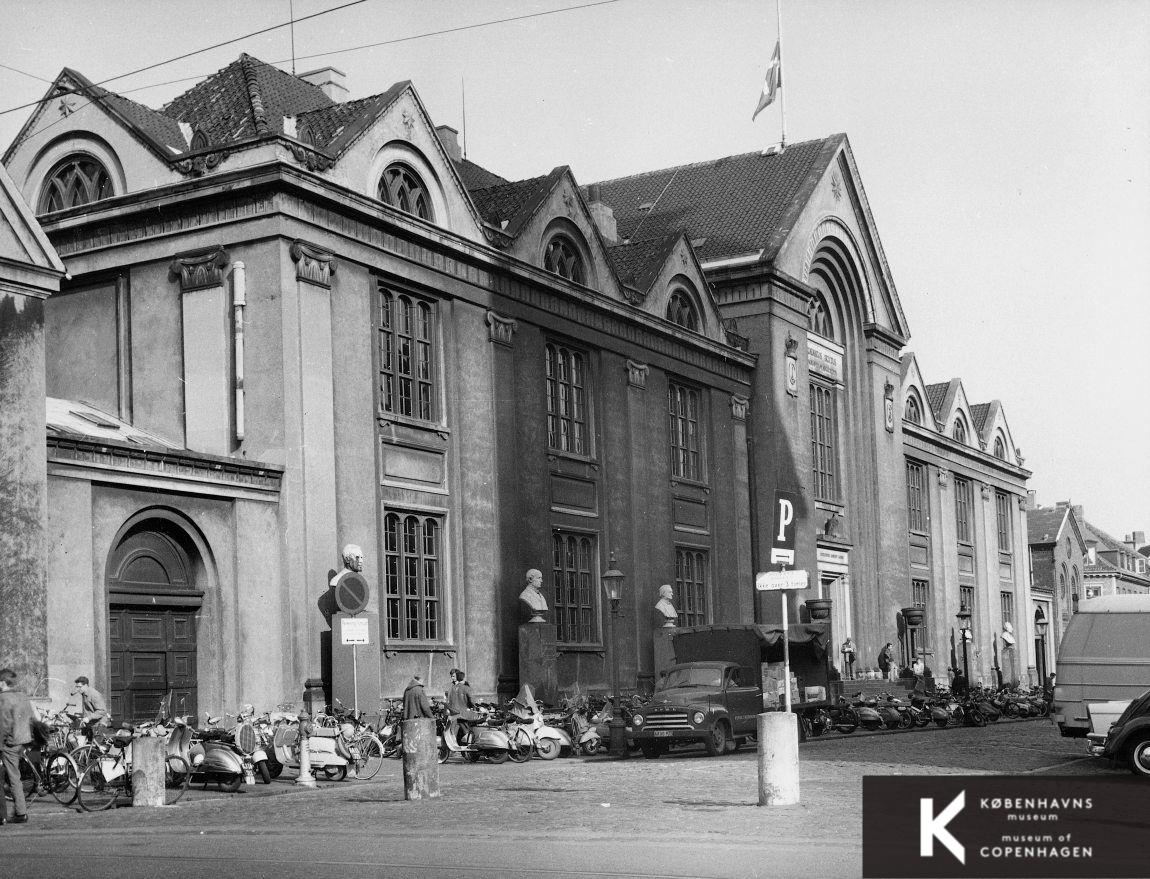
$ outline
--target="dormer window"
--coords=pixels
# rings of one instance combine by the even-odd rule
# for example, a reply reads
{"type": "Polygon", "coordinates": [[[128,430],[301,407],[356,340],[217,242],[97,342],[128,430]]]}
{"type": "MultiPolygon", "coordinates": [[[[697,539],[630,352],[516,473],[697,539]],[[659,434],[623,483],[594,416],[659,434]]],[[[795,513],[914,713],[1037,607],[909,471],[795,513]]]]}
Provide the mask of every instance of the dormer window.
{"type": "Polygon", "coordinates": [[[922,418],[921,409],[917,398],[913,393],[908,395],[905,406],[904,413],[904,419],[912,423],[922,425],[922,418]]]}
{"type": "Polygon", "coordinates": [[[389,165],[384,171],[378,184],[378,196],[381,201],[408,213],[429,221],[434,221],[430,197],[427,190],[421,179],[410,166],[399,162],[389,165]]]}
{"type": "Polygon", "coordinates": [[[207,149],[209,145],[209,140],[207,134],[201,129],[197,129],[193,135],[190,144],[190,150],[194,152],[207,149]]]}
{"type": "Polygon", "coordinates": [[[85,154],[77,154],[68,157],[53,167],[45,182],[40,199],[39,214],[68,209],[111,197],[114,193],[110,176],[104,166],[92,156],[85,154]]]}
{"type": "Polygon", "coordinates": [[[691,331],[698,332],[700,323],[698,311],[690,295],[686,290],[679,288],[672,292],[668,303],[666,316],[669,321],[691,331]]]}
{"type": "Polygon", "coordinates": [[[965,424],[961,417],[955,419],[952,431],[952,438],[956,441],[965,445],[967,442],[967,432],[965,424]]]}
{"type": "Polygon", "coordinates": [[[1005,444],[1001,436],[996,436],[993,448],[993,456],[1001,460],[1006,460],[1006,449],[1005,444]]]}
{"type": "Polygon", "coordinates": [[[564,234],[556,234],[549,240],[544,253],[544,267],[547,271],[551,272],[578,284],[585,284],[585,270],[581,255],[574,242],[564,234]]]}

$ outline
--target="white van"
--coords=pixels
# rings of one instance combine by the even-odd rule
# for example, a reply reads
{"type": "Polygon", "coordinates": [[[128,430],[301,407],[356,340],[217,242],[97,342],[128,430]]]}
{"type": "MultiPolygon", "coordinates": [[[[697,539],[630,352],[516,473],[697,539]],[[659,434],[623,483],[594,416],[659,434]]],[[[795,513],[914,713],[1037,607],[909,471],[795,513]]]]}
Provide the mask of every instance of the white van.
{"type": "Polygon", "coordinates": [[[1150,688],[1150,595],[1111,595],[1081,601],[1064,632],[1058,651],[1056,684],[1053,697],[1053,717],[1063,736],[1083,737],[1090,731],[1087,703],[1133,699],[1150,688]]]}

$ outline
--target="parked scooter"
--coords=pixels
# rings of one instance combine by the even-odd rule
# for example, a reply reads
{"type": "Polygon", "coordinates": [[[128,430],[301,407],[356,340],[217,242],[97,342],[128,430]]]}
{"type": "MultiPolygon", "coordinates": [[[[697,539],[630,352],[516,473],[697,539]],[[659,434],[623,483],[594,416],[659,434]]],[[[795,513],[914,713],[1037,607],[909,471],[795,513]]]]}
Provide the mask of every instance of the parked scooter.
{"type": "MultiPolygon", "coordinates": [[[[354,727],[349,723],[334,727],[324,727],[313,724],[308,741],[310,767],[315,774],[321,772],[330,780],[342,781],[348,775],[348,768],[357,758],[353,739],[354,727]]],[[[273,737],[273,748],[276,759],[282,766],[294,769],[298,772],[300,764],[300,731],[298,721],[278,724],[273,737]]]]}
{"type": "Polygon", "coordinates": [[[876,730],[884,728],[885,720],[875,707],[875,699],[862,700],[856,693],[856,700],[851,706],[857,716],[858,724],[867,730],[876,730]]]}
{"type": "MultiPolygon", "coordinates": [[[[238,749],[244,754],[250,757],[255,773],[263,783],[270,784],[273,777],[273,771],[269,761],[270,741],[270,724],[261,724],[255,716],[254,705],[245,704],[237,717],[238,724],[233,733],[233,740],[238,749]]],[[[275,775],[282,771],[281,764],[275,775]]]]}
{"type": "MultiPolygon", "coordinates": [[[[232,793],[238,791],[245,781],[254,779],[253,768],[250,755],[242,754],[233,742],[228,741],[228,732],[218,729],[194,730],[188,723],[188,718],[177,717],[168,738],[167,755],[182,757],[191,769],[191,782],[206,785],[214,782],[221,791],[232,793]]],[[[209,723],[214,723],[216,719],[209,718],[209,723]]]]}
{"type": "Polygon", "coordinates": [[[561,730],[546,724],[540,707],[529,684],[524,684],[517,695],[508,706],[508,718],[511,723],[517,725],[518,729],[513,735],[527,734],[530,739],[533,750],[541,759],[550,760],[557,758],[564,747],[572,748],[571,737],[561,730]]]}
{"type": "Polygon", "coordinates": [[[589,719],[586,698],[581,696],[569,701],[565,701],[565,710],[555,713],[549,718],[545,714],[545,718],[551,720],[551,724],[565,733],[573,744],[571,749],[575,753],[590,756],[596,754],[602,747],[602,739],[596,727],[589,719]]]}
{"type": "Polygon", "coordinates": [[[509,759],[512,746],[508,734],[502,729],[486,725],[487,712],[481,712],[477,720],[473,722],[460,720],[459,716],[447,717],[446,712],[437,712],[438,763],[446,763],[454,753],[470,763],[482,759],[490,763],[501,764],[509,759]]]}

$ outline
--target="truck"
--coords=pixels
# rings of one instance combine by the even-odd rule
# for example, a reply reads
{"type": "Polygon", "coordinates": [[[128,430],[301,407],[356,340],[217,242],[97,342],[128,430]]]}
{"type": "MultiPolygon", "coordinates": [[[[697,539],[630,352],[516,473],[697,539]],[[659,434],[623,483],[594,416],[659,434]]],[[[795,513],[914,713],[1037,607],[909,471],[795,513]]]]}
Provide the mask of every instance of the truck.
{"type": "MultiPolygon", "coordinates": [[[[783,629],[777,624],[718,624],[687,627],[677,630],[671,638],[676,662],[664,671],[649,702],[632,715],[632,736],[646,758],[658,758],[673,745],[701,742],[710,756],[735,750],[757,735],[757,715],[766,710],[781,710],[783,699],[773,677],[783,659],[783,629]]],[[[789,645],[791,672],[797,678],[799,699],[794,700],[792,709],[802,717],[829,706],[841,689],[841,682],[831,680],[831,628],[829,620],[789,625],[785,634],[789,645]]]]}

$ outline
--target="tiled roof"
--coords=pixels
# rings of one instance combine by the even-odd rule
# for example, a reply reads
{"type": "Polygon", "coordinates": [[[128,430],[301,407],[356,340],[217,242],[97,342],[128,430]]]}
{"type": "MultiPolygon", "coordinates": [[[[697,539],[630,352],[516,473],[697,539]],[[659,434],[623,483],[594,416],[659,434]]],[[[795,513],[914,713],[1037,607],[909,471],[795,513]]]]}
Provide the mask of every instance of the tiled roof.
{"type": "Polygon", "coordinates": [[[941,417],[942,413],[941,409],[945,399],[950,382],[930,384],[925,386],[928,404],[937,417],[941,417]]]}
{"type": "Polygon", "coordinates": [[[459,174],[464,186],[468,190],[491,188],[507,184],[509,181],[467,159],[455,162],[456,169],[459,174]]]}
{"type": "Polygon", "coordinates": [[[552,175],[545,175],[502,185],[472,190],[470,194],[482,218],[493,225],[502,228],[504,222],[511,223],[543,188],[552,175]]]}
{"type": "Polygon", "coordinates": [[[377,118],[379,114],[397,98],[401,92],[412,85],[406,80],[394,84],[386,91],[369,97],[343,103],[333,103],[328,106],[298,114],[297,131],[315,146],[333,156],[339,153],[377,118]]]}
{"type": "Polygon", "coordinates": [[[977,433],[981,435],[985,426],[990,407],[989,402],[970,405],[970,411],[977,433]]]}
{"type": "Polygon", "coordinates": [[[1096,557],[1095,563],[1084,565],[1083,571],[1085,575],[1102,575],[1111,576],[1118,575],[1128,580],[1150,587],[1150,577],[1119,566],[1101,557],[1096,557]]]}
{"type": "Polygon", "coordinates": [[[763,250],[769,259],[780,245],[792,210],[798,209],[801,191],[813,185],[846,135],[833,135],[829,138],[793,144],[780,154],[764,155],[759,151],[600,182],[601,200],[613,208],[621,240],[632,237],[651,240],[684,230],[692,241],[706,238],[695,248],[700,260],[705,261],[763,250]]]}
{"type": "Polygon", "coordinates": [[[1068,507],[1044,507],[1031,510],[1027,512],[1027,524],[1028,544],[1032,545],[1056,542],[1059,531],[1068,511],[1068,507]]]}
{"type": "Polygon", "coordinates": [[[147,448],[165,450],[182,449],[180,445],[134,426],[89,404],[60,398],[47,397],[45,407],[47,432],[49,436],[102,440],[114,440],[147,448]]]}
{"type": "Polygon", "coordinates": [[[205,133],[212,145],[228,144],[271,133],[282,133],[282,116],[297,115],[335,104],[320,88],[245,54],[241,54],[238,59],[200,82],[164,107],[164,114],[205,133]]]}
{"type": "Polygon", "coordinates": [[[659,239],[653,239],[616,245],[608,248],[608,252],[614,264],[620,280],[626,284],[642,292],[646,292],[651,286],[679,237],[676,233],[659,239]]]}
{"type": "Polygon", "coordinates": [[[1129,552],[1130,548],[1114,538],[1107,533],[1088,522],[1082,523],[1084,532],[1084,536],[1088,541],[1092,539],[1103,545],[1104,551],[1125,552],[1129,552]]]}

